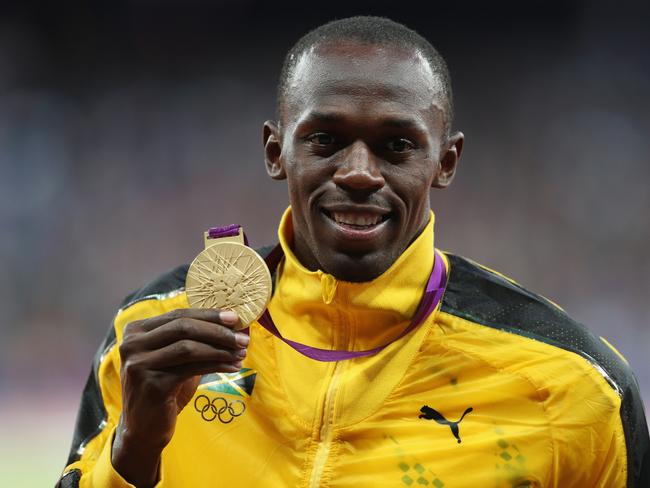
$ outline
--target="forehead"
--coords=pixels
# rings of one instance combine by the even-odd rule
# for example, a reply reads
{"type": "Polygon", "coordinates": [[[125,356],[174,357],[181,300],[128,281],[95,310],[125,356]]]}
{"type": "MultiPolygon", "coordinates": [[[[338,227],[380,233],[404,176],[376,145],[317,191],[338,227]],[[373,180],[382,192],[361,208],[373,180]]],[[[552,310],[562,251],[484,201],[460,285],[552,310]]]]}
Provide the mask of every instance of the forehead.
{"type": "Polygon", "coordinates": [[[419,51],[389,46],[371,45],[351,41],[315,45],[301,54],[290,76],[285,94],[285,117],[288,124],[305,116],[307,112],[329,110],[351,112],[361,112],[374,117],[385,115],[396,115],[422,118],[431,123],[440,122],[444,115],[442,111],[443,86],[439,77],[433,72],[429,63],[419,51]]]}

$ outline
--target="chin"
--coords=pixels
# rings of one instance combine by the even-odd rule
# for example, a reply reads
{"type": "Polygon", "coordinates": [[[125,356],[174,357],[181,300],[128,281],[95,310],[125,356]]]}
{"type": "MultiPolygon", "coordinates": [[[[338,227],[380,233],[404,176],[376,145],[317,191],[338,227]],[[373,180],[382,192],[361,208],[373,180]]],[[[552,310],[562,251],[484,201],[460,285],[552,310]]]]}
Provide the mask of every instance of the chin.
{"type": "Polygon", "coordinates": [[[337,252],[327,259],[321,261],[323,270],[339,280],[358,283],[371,281],[381,275],[391,266],[395,259],[390,259],[384,250],[371,253],[367,253],[358,255],[337,252]]]}

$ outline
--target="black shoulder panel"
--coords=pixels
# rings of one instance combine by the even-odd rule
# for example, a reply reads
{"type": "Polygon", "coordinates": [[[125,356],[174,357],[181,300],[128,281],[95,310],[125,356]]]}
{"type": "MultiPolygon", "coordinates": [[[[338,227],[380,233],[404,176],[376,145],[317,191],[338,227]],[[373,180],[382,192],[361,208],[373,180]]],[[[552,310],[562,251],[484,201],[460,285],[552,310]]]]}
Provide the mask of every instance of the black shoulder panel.
{"type": "Polygon", "coordinates": [[[622,398],[621,417],[625,432],[628,455],[628,487],[650,486],[647,463],[650,441],[642,402],[637,381],[628,365],[587,328],[571,319],[567,314],[546,299],[464,258],[447,253],[451,270],[441,307],[442,311],[480,324],[535,339],[575,353],[586,359],[595,367],[605,372],[605,377],[622,398]]]}
{"type": "Polygon", "coordinates": [[[267,246],[264,246],[259,248],[255,248],[255,250],[262,258],[266,258],[271,251],[277,246],[275,245],[271,245],[267,246]]]}
{"type": "Polygon", "coordinates": [[[139,301],[152,297],[170,292],[184,287],[186,277],[189,265],[181,265],[163,274],[136,291],[128,295],[121,304],[121,308],[125,308],[139,301]]]}
{"type": "Polygon", "coordinates": [[[58,482],[55,486],[55,488],[78,488],[81,477],[81,470],[75,469],[66,473],[58,482]]]}

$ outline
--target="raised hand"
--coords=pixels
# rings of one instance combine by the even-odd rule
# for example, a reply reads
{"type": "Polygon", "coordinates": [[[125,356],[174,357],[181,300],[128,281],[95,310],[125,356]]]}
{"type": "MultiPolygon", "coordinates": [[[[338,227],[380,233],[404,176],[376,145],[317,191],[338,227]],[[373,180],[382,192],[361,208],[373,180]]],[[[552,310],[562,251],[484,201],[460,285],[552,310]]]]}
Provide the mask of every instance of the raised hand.
{"type": "Polygon", "coordinates": [[[175,430],[177,416],[193,396],[199,383],[201,375],[216,372],[234,372],[240,370],[249,340],[248,335],[232,330],[239,320],[235,312],[207,309],[178,309],[162,315],[130,323],[125,327],[123,341],[120,346],[123,409],[113,442],[112,457],[113,466],[126,480],[140,488],[155,485],[158,479],[158,467],[162,450],[170,442],[175,430]]]}

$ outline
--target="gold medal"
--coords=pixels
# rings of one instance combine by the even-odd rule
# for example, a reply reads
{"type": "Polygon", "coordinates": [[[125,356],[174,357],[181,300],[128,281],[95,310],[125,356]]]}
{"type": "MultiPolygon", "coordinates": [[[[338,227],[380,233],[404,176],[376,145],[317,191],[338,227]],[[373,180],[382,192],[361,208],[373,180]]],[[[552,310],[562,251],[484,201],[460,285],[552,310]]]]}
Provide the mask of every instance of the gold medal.
{"type": "Polygon", "coordinates": [[[190,308],[211,308],[235,311],[240,319],[240,328],[245,328],[260,317],[266,308],[272,292],[272,282],[269,270],[264,260],[252,249],[244,244],[241,227],[237,236],[218,238],[210,238],[205,232],[205,248],[190,265],[186,278],[186,292],[190,308]]]}

